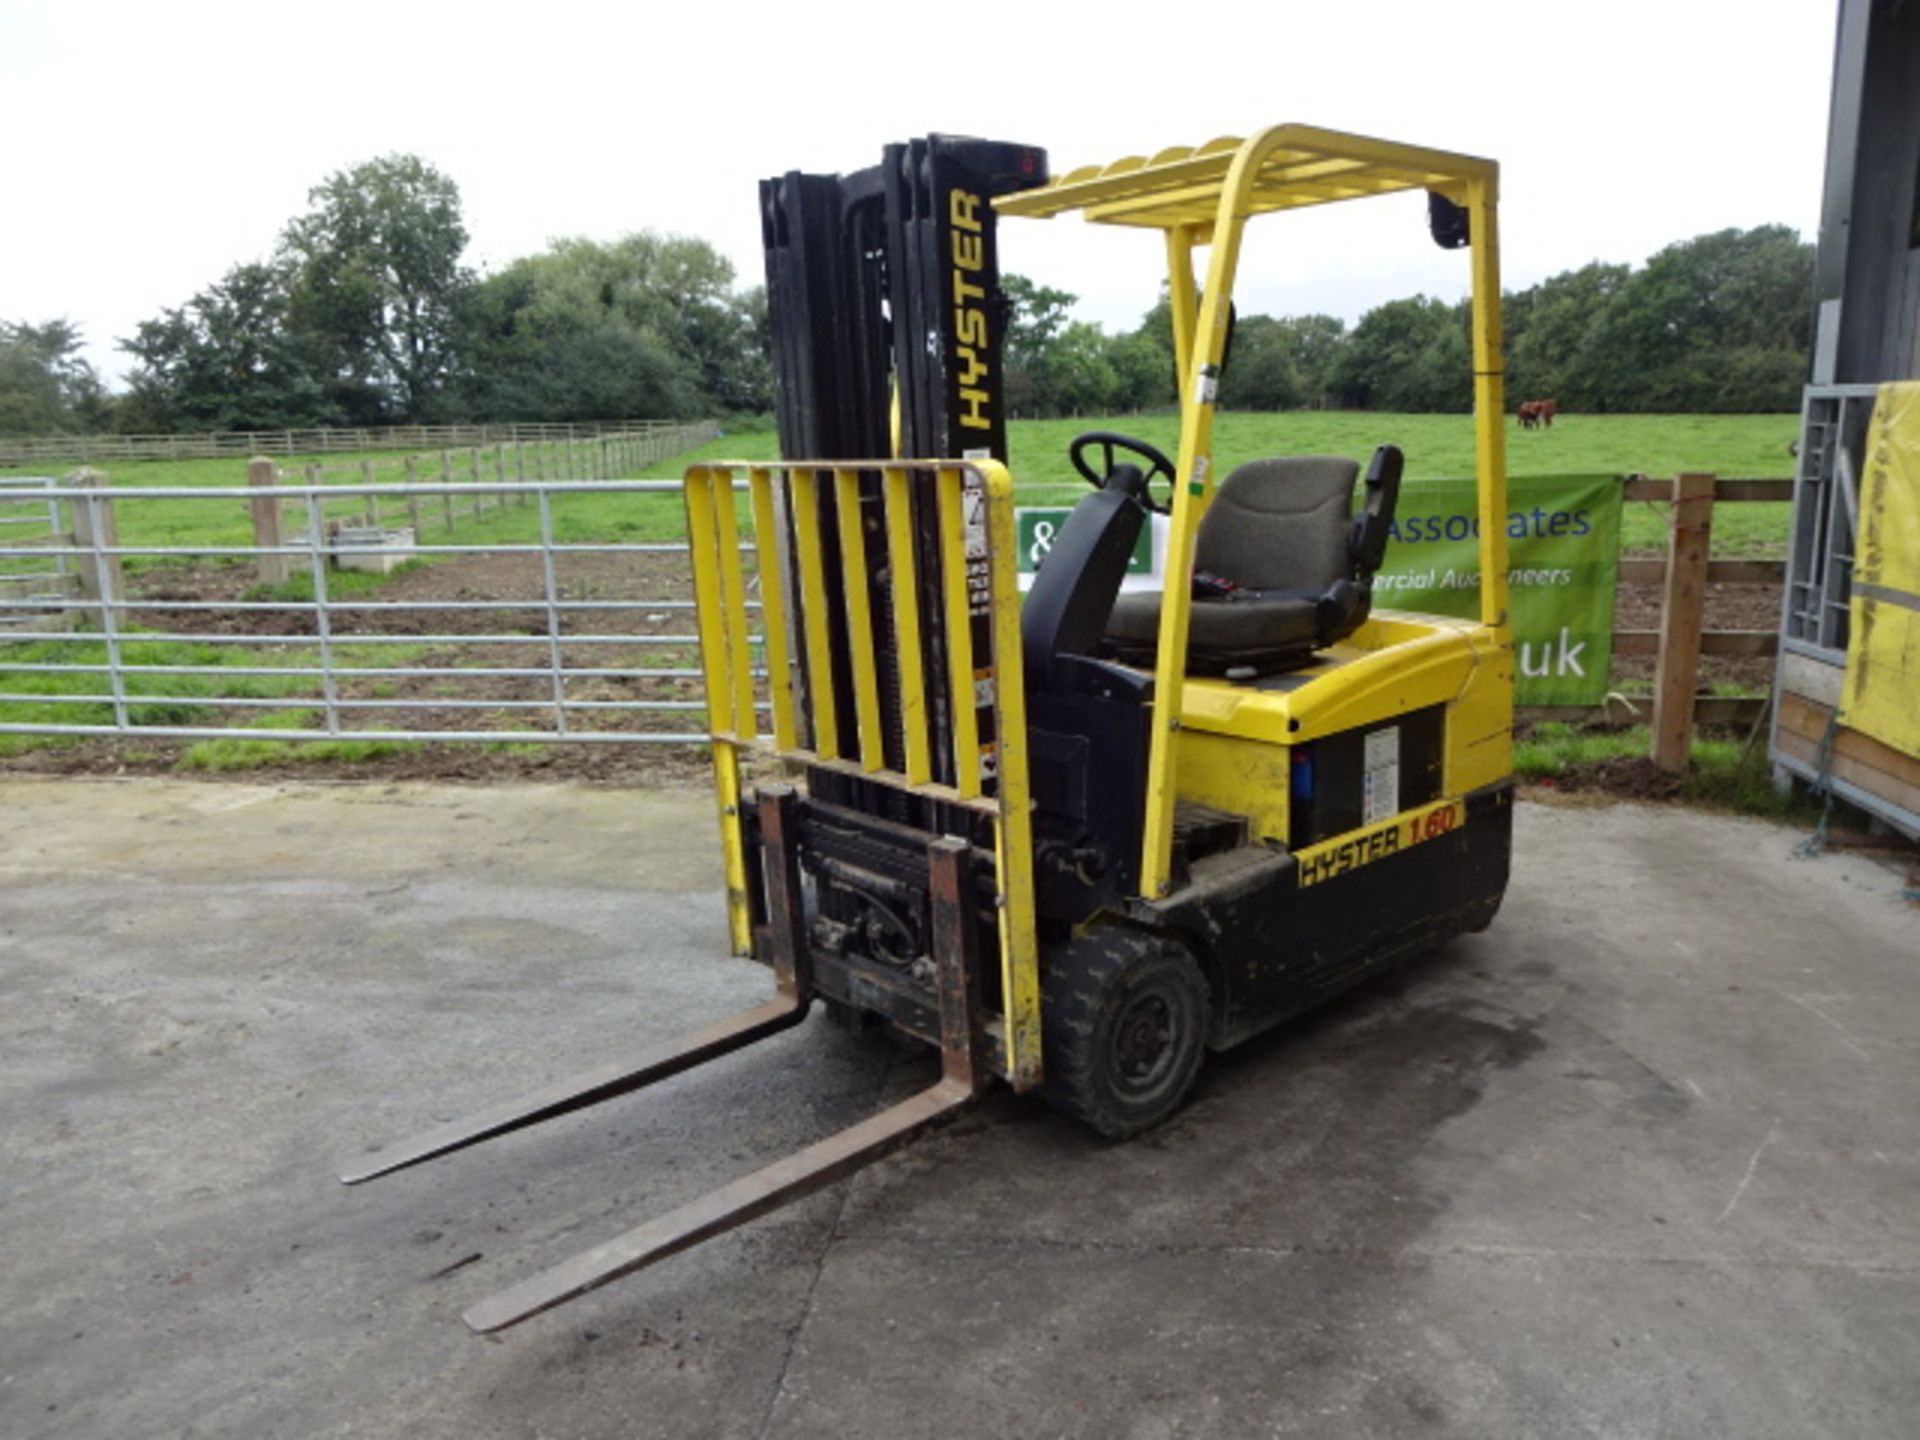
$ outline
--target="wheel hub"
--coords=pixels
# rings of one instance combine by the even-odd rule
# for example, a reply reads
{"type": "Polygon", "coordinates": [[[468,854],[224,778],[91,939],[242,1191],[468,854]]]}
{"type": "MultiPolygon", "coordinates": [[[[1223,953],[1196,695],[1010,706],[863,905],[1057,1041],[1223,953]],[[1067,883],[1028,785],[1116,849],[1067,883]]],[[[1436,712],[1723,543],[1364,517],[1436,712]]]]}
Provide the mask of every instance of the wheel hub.
{"type": "Polygon", "coordinates": [[[1132,1086],[1141,1087],[1152,1084],[1166,1067],[1172,1052],[1173,1018],[1166,998],[1157,994],[1139,996],[1123,1014],[1115,1030],[1115,1056],[1117,1073],[1132,1086]]]}

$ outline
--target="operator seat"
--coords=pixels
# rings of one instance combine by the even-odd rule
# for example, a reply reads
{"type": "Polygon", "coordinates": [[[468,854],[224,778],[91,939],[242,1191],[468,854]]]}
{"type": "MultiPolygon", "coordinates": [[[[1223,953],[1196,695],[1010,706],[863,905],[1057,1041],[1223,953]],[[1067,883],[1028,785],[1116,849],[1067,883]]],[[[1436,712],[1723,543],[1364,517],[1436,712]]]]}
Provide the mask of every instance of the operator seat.
{"type": "MultiPolygon", "coordinates": [[[[1344,457],[1282,457],[1254,461],[1237,468],[1221,485],[1199,527],[1196,539],[1187,669],[1192,674],[1252,676],[1293,668],[1355,630],[1369,616],[1372,579],[1383,557],[1404,463],[1398,446],[1379,446],[1367,470],[1365,507],[1357,516],[1351,510],[1358,463],[1344,457]]],[[[1128,663],[1152,665],[1157,649],[1161,593],[1139,592],[1119,596],[1108,618],[1105,639],[1115,654],[1128,663]]]]}

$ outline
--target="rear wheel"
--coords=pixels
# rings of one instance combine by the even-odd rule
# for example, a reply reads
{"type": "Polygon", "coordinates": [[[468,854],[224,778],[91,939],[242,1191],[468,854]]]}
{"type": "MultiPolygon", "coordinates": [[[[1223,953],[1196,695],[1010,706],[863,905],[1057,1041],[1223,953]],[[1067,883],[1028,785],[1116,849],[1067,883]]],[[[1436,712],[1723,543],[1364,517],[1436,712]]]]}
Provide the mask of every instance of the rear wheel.
{"type": "Polygon", "coordinates": [[[1189,952],[1176,942],[1118,926],[1104,926],[1077,938],[1051,956],[1042,977],[1043,1094],[1049,1102],[1110,1138],[1127,1138],[1160,1123],[1182,1105],[1202,1062],[1207,1009],[1207,983],[1189,952]]]}

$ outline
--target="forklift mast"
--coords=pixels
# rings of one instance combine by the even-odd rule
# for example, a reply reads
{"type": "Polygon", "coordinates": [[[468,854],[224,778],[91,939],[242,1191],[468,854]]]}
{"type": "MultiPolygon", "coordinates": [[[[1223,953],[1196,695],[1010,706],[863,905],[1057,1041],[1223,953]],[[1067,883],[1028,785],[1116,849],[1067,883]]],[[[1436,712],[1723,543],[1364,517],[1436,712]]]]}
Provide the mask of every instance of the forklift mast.
{"type": "Polygon", "coordinates": [[[880,165],[846,175],[786,174],[761,182],[760,199],[782,454],[787,460],[824,456],[1006,459],[1003,353],[1008,314],[1000,283],[993,198],[1047,182],[1047,154],[1034,146],[936,135],[885,147],[880,165]]]}
{"type": "MultiPolygon", "coordinates": [[[[1047,183],[1047,155],[1036,146],[936,135],[884,147],[880,165],[845,175],[789,173],[761,182],[760,201],[782,457],[791,460],[819,457],[1006,460],[1003,351],[1008,316],[999,276],[994,197],[1047,183]]],[[[858,710],[847,635],[850,619],[839,549],[829,544],[823,551],[833,674],[816,678],[803,651],[795,655],[801,687],[831,684],[839,753],[854,753],[858,710]]],[[[832,775],[819,781],[837,802],[896,821],[959,833],[955,816],[934,816],[899,789],[832,775]]],[[[870,617],[890,613],[889,578],[880,473],[869,471],[858,482],[870,617]]],[[[934,517],[916,513],[913,528],[922,606],[934,612],[942,581],[934,517]]],[[[885,624],[873,631],[881,693],[899,694],[899,657],[885,624]]],[[[935,755],[951,757],[952,717],[937,685],[931,719],[935,755]]],[[[887,767],[905,769],[905,736],[890,709],[882,718],[887,767]]],[[[920,646],[929,677],[945,673],[944,632],[930,625],[920,646]]],[[[837,497],[827,496],[817,519],[826,535],[838,528],[837,497]]],[[[944,759],[934,777],[949,786],[956,779],[944,759]]]]}

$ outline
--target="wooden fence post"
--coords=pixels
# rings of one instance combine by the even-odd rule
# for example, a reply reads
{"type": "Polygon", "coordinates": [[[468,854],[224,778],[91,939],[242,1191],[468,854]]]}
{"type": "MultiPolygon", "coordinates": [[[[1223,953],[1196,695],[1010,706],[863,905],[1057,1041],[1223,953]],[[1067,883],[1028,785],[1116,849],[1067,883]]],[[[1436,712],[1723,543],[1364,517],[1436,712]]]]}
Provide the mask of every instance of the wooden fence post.
{"type": "MultiPolygon", "coordinates": [[[[279,547],[284,544],[281,501],[274,491],[279,475],[278,465],[269,458],[257,455],[247,463],[247,483],[252,493],[250,504],[254,543],[258,548],[279,547]]],[[[290,561],[288,555],[262,553],[255,558],[258,581],[266,585],[282,585],[290,578],[290,561]]]]}
{"type": "MultiPolygon", "coordinates": [[[[317,516],[321,531],[318,541],[325,549],[328,556],[327,563],[330,567],[334,562],[332,555],[334,535],[339,522],[329,522],[326,513],[326,502],[322,499],[313,504],[302,503],[301,514],[311,519],[317,516]]],[[[303,469],[302,480],[307,487],[319,487],[323,482],[323,468],[319,463],[309,462],[303,469]]]]}
{"type": "MultiPolygon", "coordinates": [[[[469,483],[476,487],[482,482],[478,447],[469,448],[469,483]]],[[[472,496],[472,515],[475,520],[481,519],[483,512],[483,494],[476,488],[472,496]]]]}
{"type": "MultiPolygon", "coordinates": [[[[71,508],[75,547],[85,552],[77,558],[81,599],[100,603],[97,628],[105,628],[108,609],[112,607],[112,620],[115,626],[124,623],[125,612],[113,603],[125,598],[122,556],[94,553],[94,547],[110,550],[118,545],[117,523],[112,500],[89,496],[77,498],[71,508]]],[[[89,489],[107,486],[108,476],[92,468],[82,468],[70,474],[69,485],[89,489]]],[[[92,629],[95,624],[82,614],[82,625],[92,629]]]]}
{"type": "Polygon", "coordinates": [[[1677,774],[1687,769],[1697,683],[1715,481],[1711,474],[1683,473],[1674,477],[1670,538],[1654,690],[1651,760],[1659,770],[1677,774]]]}
{"type": "MultiPolygon", "coordinates": [[[[453,498],[450,491],[442,491],[442,501],[444,528],[451,530],[454,524],[453,498]]],[[[441,473],[440,478],[442,486],[450,486],[452,482],[452,462],[450,449],[443,449],[441,453],[441,473]]]]}
{"type": "Polygon", "coordinates": [[[417,482],[416,456],[408,455],[403,460],[405,483],[409,490],[407,505],[409,524],[414,533],[414,539],[417,544],[421,537],[421,525],[418,496],[411,493],[412,488],[417,482]]]}
{"type": "MultiPolygon", "coordinates": [[[[377,530],[382,525],[378,496],[370,488],[364,497],[368,527],[377,530]]],[[[361,478],[363,486],[371,486],[374,482],[374,467],[371,459],[363,459],[360,463],[361,478]]]]}

